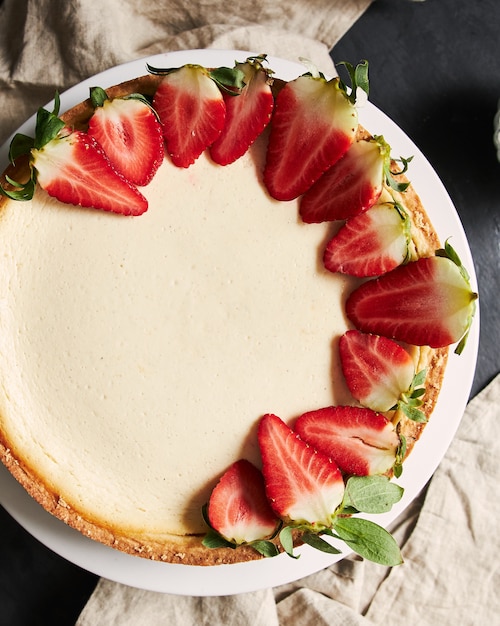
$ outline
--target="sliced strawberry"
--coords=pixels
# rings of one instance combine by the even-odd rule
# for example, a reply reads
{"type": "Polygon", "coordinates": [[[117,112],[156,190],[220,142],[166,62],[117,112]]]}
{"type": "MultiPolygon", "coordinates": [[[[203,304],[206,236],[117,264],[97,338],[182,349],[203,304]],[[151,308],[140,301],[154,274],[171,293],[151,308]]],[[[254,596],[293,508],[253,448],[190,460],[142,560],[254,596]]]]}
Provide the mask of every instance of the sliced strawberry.
{"type": "Polygon", "coordinates": [[[224,126],[226,109],[222,93],[208,70],[198,65],[188,64],[165,75],[161,81],[153,99],[153,106],[157,112],[163,127],[163,132],[167,151],[175,165],[182,167],[188,167],[218,138],[224,126]]]}
{"type": "Polygon", "coordinates": [[[414,345],[427,345],[434,348],[446,346],[460,341],[457,350],[461,351],[473,318],[477,296],[471,289],[468,275],[451,247],[447,245],[440,253],[447,255],[423,258],[399,267],[378,278],[366,282],[352,292],[346,303],[346,314],[357,328],[365,332],[379,334],[414,345]]]}
{"type": "Polygon", "coordinates": [[[244,63],[237,63],[235,67],[243,73],[245,85],[237,97],[228,93],[223,94],[226,107],[225,125],[220,135],[211,146],[210,153],[213,160],[220,165],[226,165],[235,161],[244,154],[269,123],[274,106],[274,99],[271,88],[270,72],[263,67],[264,57],[251,57],[244,63]]]}
{"type": "Polygon", "coordinates": [[[386,417],[367,408],[344,406],[322,408],[306,413],[299,417],[293,428],[302,439],[334,461],[344,473],[356,475],[369,475],[386,473],[395,463],[397,450],[400,442],[393,425],[386,417]]]}
{"type": "Polygon", "coordinates": [[[148,209],[147,199],[133,185],[114,169],[104,152],[95,139],[81,131],[67,132],[63,129],[57,137],[48,141],[41,149],[32,149],[32,164],[36,171],[36,179],[40,186],[50,195],[65,203],[100,209],[126,215],[140,215],[148,209]]]}
{"type": "Polygon", "coordinates": [[[410,221],[406,212],[399,204],[387,202],[375,205],[369,210],[347,220],[334,237],[328,242],[323,257],[325,268],[332,272],[338,272],[360,277],[372,277],[382,275],[408,260],[409,256],[409,248],[411,240],[410,221]]]}
{"type": "Polygon", "coordinates": [[[134,95],[123,98],[108,99],[105,91],[99,88],[91,88],[91,98],[96,108],[89,122],[88,134],[96,139],[104,150],[114,167],[133,183],[140,186],[148,185],[164,159],[164,144],[161,125],[156,115],[149,104],[142,96],[134,95]]]}
{"type": "Polygon", "coordinates": [[[352,144],[344,155],[327,171],[316,182],[300,200],[300,214],[303,221],[309,223],[348,219],[366,210],[375,204],[379,198],[383,188],[384,176],[384,165],[390,156],[390,149],[387,144],[376,139],[360,139],[352,144]]]}
{"type": "Polygon", "coordinates": [[[133,184],[116,171],[101,147],[94,138],[81,131],[72,131],[59,116],[60,98],[56,91],[53,112],[40,108],[37,113],[34,139],[21,134],[16,134],[11,142],[9,155],[12,161],[22,155],[29,155],[30,177],[27,182],[21,183],[8,179],[9,183],[13,186],[12,190],[1,188],[0,192],[16,200],[29,201],[33,196],[37,183],[52,196],[65,203],[106,210],[125,215],[140,215],[147,210],[148,204],[146,199],[133,184]]]}
{"type": "Polygon", "coordinates": [[[278,200],[291,200],[306,192],[317,179],[342,156],[353,142],[358,124],[356,108],[347,96],[342,84],[338,78],[328,81],[321,75],[306,74],[287,83],[277,96],[272,121],[264,175],[264,182],[271,196],[278,200]]]}
{"type": "Polygon", "coordinates": [[[376,411],[387,411],[396,407],[400,402],[404,403],[413,393],[412,387],[415,376],[415,369],[413,360],[408,352],[396,342],[383,336],[363,333],[357,330],[349,330],[340,338],[339,347],[342,370],[348,387],[352,395],[359,403],[376,411]]]}
{"type": "Polygon", "coordinates": [[[263,471],[267,496],[276,514],[288,523],[306,524],[316,528],[330,527],[335,509],[341,504],[344,491],[344,483],[340,471],[334,462],[308,445],[277,416],[269,414],[263,417],[259,425],[258,438],[263,464],[263,471]]]}
{"type": "Polygon", "coordinates": [[[212,492],[208,505],[207,511],[208,519],[212,528],[227,540],[236,544],[247,543],[272,536],[280,522],[269,505],[266,495],[262,473],[249,461],[243,459],[236,462],[227,469],[212,492]]]}

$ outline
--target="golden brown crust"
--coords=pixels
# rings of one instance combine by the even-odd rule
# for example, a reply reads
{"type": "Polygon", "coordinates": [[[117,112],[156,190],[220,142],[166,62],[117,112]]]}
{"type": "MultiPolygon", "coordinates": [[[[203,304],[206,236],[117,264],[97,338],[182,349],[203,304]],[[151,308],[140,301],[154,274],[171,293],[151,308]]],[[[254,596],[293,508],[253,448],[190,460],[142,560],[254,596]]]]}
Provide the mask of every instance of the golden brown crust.
{"type": "MultiPolygon", "coordinates": [[[[200,536],[178,537],[170,535],[164,536],[128,536],[116,529],[96,524],[83,513],[73,508],[39,476],[20,460],[21,456],[14,453],[0,431],[0,457],[3,463],[29,494],[50,513],[87,537],[129,554],[166,562],[208,566],[254,560],[262,557],[250,547],[240,547],[237,551],[230,548],[208,549],[202,545],[200,536]]],[[[417,256],[425,256],[433,253],[439,245],[439,240],[417,194],[410,185],[406,193],[397,195],[410,214],[413,225],[413,239],[417,256]]],[[[423,409],[428,419],[435,407],[446,365],[447,349],[432,350],[428,348],[418,351],[418,370],[426,367],[429,373],[427,378],[423,409]]],[[[113,98],[135,92],[150,96],[154,94],[161,77],[150,75],[128,81],[107,90],[108,95],[113,98]]],[[[91,103],[89,98],[62,115],[63,120],[71,127],[85,129],[93,110],[91,103]]],[[[408,454],[420,436],[425,425],[416,423],[403,416],[397,416],[400,431],[407,439],[408,454]]],[[[1,179],[4,185],[6,172],[12,178],[21,182],[29,176],[28,159],[20,159],[15,166],[9,166],[1,179]]],[[[275,81],[274,88],[276,92],[284,84],[280,81],[275,81]]],[[[7,199],[0,195],[0,211],[7,199]]],[[[366,130],[360,129],[359,137],[368,135],[366,130]]]]}

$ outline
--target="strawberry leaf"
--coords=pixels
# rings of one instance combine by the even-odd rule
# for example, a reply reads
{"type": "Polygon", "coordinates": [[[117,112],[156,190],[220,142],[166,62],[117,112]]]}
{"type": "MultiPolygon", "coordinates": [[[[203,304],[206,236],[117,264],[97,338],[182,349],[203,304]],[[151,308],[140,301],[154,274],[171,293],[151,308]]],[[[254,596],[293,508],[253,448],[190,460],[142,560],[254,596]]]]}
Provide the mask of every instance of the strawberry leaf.
{"type": "Polygon", "coordinates": [[[205,547],[213,549],[224,547],[228,547],[234,549],[237,547],[236,544],[230,542],[223,538],[222,536],[212,529],[210,529],[205,536],[202,541],[202,543],[205,547]]]}
{"type": "Polygon", "coordinates": [[[436,256],[440,256],[443,257],[448,258],[454,262],[458,267],[462,269],[463,265],[460,258],[458,254],[455,250],[451,245],[447,239],[443,249],[439,249],[435,251],[436,256]]]}
{"type": "MultiPolygon", "coordinates": [[[[239,95],[245,85],[244,78],[244,74],[241,70],[237,68],[220,67],[210,70],[203,68],[210,77],[218,86],[222,91],[230,95],[239,95]]],[[[158,68],[147,64],[147,69],[150,74],[163,76],[183,68],[158,68]]],[[[195,67],[192,63],[187,66],[195,67]]]]}
{"type": "Polygon", "coordinates": [[[411,395],[411,398],[414,399],[418,398],[425,394],[425,388],[421,387],[419,388],[414,390],[411,395]]]}
{"type": "Polygon", "coordinates": [[[395,178],[395,176],[403,174],[407,171],[409,163],[413,158],[412,156],[407,158],[400,157],[397,161],[403,163],[403,168],[397,172],[393,172],[390,168],[390,163],[386,164],[384,168],[384,172],[386,181],[390,188],[398,192],[404,192],[408,187],[410,183],[408,182],[398,182],[395,178]]]}
{"type": "Polygon", "coordinates": [[[395,478],[400,478],[403,472],[403,466],[402,462],[397,459],[394,465],[393,470],[393,471],[395,478]]]}
{"type": "Polygon", "coordinates": [[[369,93],[368,62],[367,60],[363,60],[358,65],[354,66],[347,62],[341,62],[337,65],[343,65],[346,69],[349,75],[351,85],[351,89],[349,95],[347,94],[348,86],[340,79],[340,85],[349,100],[353,105],[356,101],[358,88],[365,92],[368,97],[369,93]]]}
{"type": "Polygon", "coordinates": [[[108,101],[108,97],[106,91],[102,88],[97,86],[90,88],[90,97],[93,107],[96,108],[103,106],[104,102],[108,101]]]}
{"type": "Polygon", "coordinates": [[[377,563],[388,566],[400,565],[403,561],[399,548],[395,540],[390,533],[380,526],[368,520],[349,517],[351,518],[337,518],[334,523],[334,529],[340,538],[355,552],[364,558],[377,563]]]}
{"type": "Polygon", "coordinates": [[[219,67],[209,72],[210,76],[223,92],[235,96],[240,94],[245,84],[244,79],[245,77],[244,72],[237,68],[219,67]]]}
{"type": "Polygon", "coordinates": [[[424,368],[424,369],[420,370],[415,376],[412,382],[412,388],[414,388],[421,387],[424,383],[426,378],[427,372],[428,371],[424,368]]]}
{"type": "Polygon", "coordinates": [[[52,113],[41,107],[37,112],[35,138],[34,141],[34,148],[39,149],[43,148],[48,142],[55,138],[65,125],[64,121],[58,117],[60,105],[60,101],[58,92],[55,93],[54,108],[52,113]]]}
{"type": "Polygon", "coordinates": [[[455,354],[460,355],[462,352],[466,344],[469,335],[469,331],[467,331],[463,337],[461,339],[457,345],[454,351],[455,354]]]}
{"type": "Polygon", "coordinates": [[[17,133],[13,138],[10,145],[9,152],[9,159],[13,164],[18,157],[29,153],[34,146],[34,139],[26,135],[19,133],[17,133]]]}
{"type": "Polygon", "coordinates": [[[295,555],[293,551],[294,549],[293,532],[291,527],[285,525],[279,534],[279,539],[283,548],[288,555],[294,559],[298,559],[300,555],[295,555]]]}
{"type": "Polygon", "coordinates": [[[343,505],[353,507],[359,511],[367,513],[383,513],[391,510],[393,504],[397,503],[401,498],[404,492],[403,488],[396,484],[391,482],[386,476],[375,476],[351,477],[347,482],[343,505]]]}
{"type": "Polygon", "coordinates": [[[302,535],[302,540],[307,544],[314,548],[326,553],[331,554],[340,554],[341,551],[336,548],[328,542],[321,538],[318,534],[312,533],[307,532],[302,535]]]}
{"type": "Polygon", "coordinates": [[[415,375],[407,392],[401,395],[401,398],[395,406],[394,409],[400,409],[407,417],[413,421],[421,423],[428,422],[424,412],[418,409],[418,407],[422,406],[423,402],[420,398],[425,394],[425,387],[422,386],[425,381],[427,370],[423,369],[415,375]]]}
{"type": "Polygon", "coordinates": [[[259,553],[265,557],[269,558],[279,555],[279,550],[273,542],[264,540],[258,540],[248,544],[259,553]]]}
{"type": "Polygon", "coordinates": [[[406,403],[400,403],[399,407],[406,417],[407,417],[413,421],[419,423],[426,423],[427,419],[424,413],[420,410],[406,403]]]}
{"type": "Polygon", "coordinates": [[[396,453],[396,458],[395,463],[393,467],[393,471],[395,478],[399,478],[403,472],[403,462],[405,458],[407,449],[407,441],[405,436],[400,433],[398,433],[400,440],[400,444],[396,453]]]}
{"type": "Polygon", "coordinates": [[[21,201],[27,201],[32,199],[34,193],[35,185],[35,181],[33,175],[28,182],[24,184],[17,182],[10,178],[11,177],[6,176],[6,181],[14,187],[16,188],[12,190],[8,190],[0,186],[0,193],[14,200],[21,201]]]}

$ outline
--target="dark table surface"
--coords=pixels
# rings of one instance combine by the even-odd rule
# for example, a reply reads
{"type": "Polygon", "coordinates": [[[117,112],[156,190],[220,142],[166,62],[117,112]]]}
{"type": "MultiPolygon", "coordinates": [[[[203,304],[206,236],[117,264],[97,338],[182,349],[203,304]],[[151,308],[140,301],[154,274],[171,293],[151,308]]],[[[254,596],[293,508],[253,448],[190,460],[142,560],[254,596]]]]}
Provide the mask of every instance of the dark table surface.
{"type": "MultiPolygon", "coordinates": [[[[423,2],[404,0],[376,0],[369,9],[333,49],[332,56],[335,62],[369,59],[371,83],[370,100],[388,115],[408,134],[427,157],[441,178],[457,208],[471,247],[479,284],[481,308],[481,334],[478,362],[471,395],[480,391],[500,371],[500,318],[498,306],[498,294],[500,290],[500,167],[492,141],[494,117],[500,97],[500,2],[496,0],[427,0],[423,2]]],[[[0,507],[0,626],[57,625],[73,624],[96,584],[97,578],[57,556],[34,539],[0,507]]]]}

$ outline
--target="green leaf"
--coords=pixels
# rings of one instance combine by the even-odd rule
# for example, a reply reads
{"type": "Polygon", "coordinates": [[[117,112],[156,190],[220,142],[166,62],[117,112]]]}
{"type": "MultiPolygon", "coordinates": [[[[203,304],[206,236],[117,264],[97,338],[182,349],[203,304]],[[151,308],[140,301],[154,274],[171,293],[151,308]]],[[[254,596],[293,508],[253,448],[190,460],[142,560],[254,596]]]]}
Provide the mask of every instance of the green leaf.
{"type": "Polygon", "coordinates": [[[323,539],[317,534],[313,533],[304,533],[302,536],[302,540],[307,544],[314,548],[326,553],[333,554],[340,554],[342,552],[323,539]]]}
{"type": "Polygon", "coordinates": [[[344,500],[341,509],[342,514],[347,516],[348,515],[354,515],[360,513],[360,511],[349,503],[348,504],[348,499],[347,494],[344,494],[344,500]]]}
{"type": "Polygon", "coordinates": [[[356,102],[358,88],[365,92],[369,96],[369,86],[368,69],[369,65],[367,60],[363,60],[358,65],[354,66],[350,63],[346,62],[339,62],[338,65],[343,65],[346,69],[350,78],[351,88],[350,94],[347,96],[347,86],[344,81],[340,80],[339,85],[346,95],[349,101],[353,104],[356,102]]]}
{"type": "Polygon", "coordinates": [[[138,93],[132,93],[122,97],[121,99],[126,100],[136,100],[142,102],[152,108],[152,106],[151,102],[147,97],[142,94],[138,93]]]}
{"type": "Polygon", "coordinates": [[[19,183],[6,176],[6,181],[16,188],[12,190],[8,190],[4,188],[0,185],[0,193],[14,200],[19,201],[27,201],[31,200],[34,194],[35,186],[35,182],[32,176],[27,183],[23,184],[19,183]]]}
{"type": "Polygon", "coordinates": [[[420,410],[414,407],[409,405],[410,404],[400,403],[399,407],[406,417],[417,423],[426,423],[427,419],[424,413],[420,410]]]}
{"type": "Polygon", "coordinates": [[[344,499],[344,504],[348,506],[353,506],[359,511],[367,513],[383,513],[391,510],[392,506],[400,500],[404,492],[403,488],[392,482],[385,476],[362,476],[364,477],[353,476],[347,481],[344,499]]]}
{"type": "Polygon", "coordinates": [[[280,553],[277,547],[273,542],[264,540],[258,540],[250,543],[249,545],[262,555],[269,558],[277,556],[280,553]]]}
{"type": "Polygon", "coordinates": [[[245,84],[244,79],[245,77],[244,72],[237,68],[219,67],[210,71],[210,76],[219,87],[226,93],[230,95],[239,95],[245,84]]]}
{"type": "Polygon", "coordinates": [[[210,529],[205,536],[202,541],[202,543],[205,547],[213,549],[224,547],[228,547],[234,549],[238,546],[228,541],[215,531],[210,529]]]}
{"type": "Polygon", "coordinates": [[[285,551],[290,557],[295,558],[299,558],[299,555],[295,555],[293,551],[294,549],[293,534],[292,527],[286,526],[282,528],[279,534],[279,538],[282,546],[285,551]]]}
{"type": "Polygon", "coordinates": [[[421,387],[417,389],[416,389],[412,392],[411,397],[412,399],[416,399],[420,397],[425,394],[425,388],[421,387]]]}
{"type": "Polygon", "coordinates": [[[368,520],[350,517],[351,518],[337,518],[334,522],[334,529],[345,543],[355,552],[364,558],[377,563],[388,566],[400,565],[403,561],[399,548],[393,537],[382,527],[368,520]]]}
{"type": "Polygon", "coordinates": [[[397,479],[402,475],[403,471],[403,462],[406,455],[407,445],[407,441],[405,436],[399,433],[400,441],[396,455],[396,460],[393,469],[394,475],[397,479]]]}
{"type": "Polygon", "coordinates": [[[449,259],[455,263],[459,268],[463,268],[462,262],[458,254],[449,242],[447,238],[443,249],[438,249],[436,252],[436,256],[441,256],[449,259]]]}
{"type": "Polygon", "coordinates": [[[19,133],[17,133],[13,138],[10,144],[9,153],[9,158],[12,163],[20,156],[27,154],[29,154],[31,150],[34,146],[34,139],[26,135],[19,133]]]}
{"type": "MultiPolygon", "coordinates": [[[[46,109],[40,108],[37,114],[35,139],[34,142],[34,146],[36,149],[40,149],[57,136],[59,132],[66,124],[53,112],[48,112],[46,109]]],[[[58,109],[57,104],[54,110],[58,109]]]]}
{"type": "Polygon", "coordinates": [[[469,334],[469,330],[468,330],[461,339],[457,345],[454,351],[455,354],[460,355],[462,352],[466,344],[469,334]]]}
{"type": "Polygon", "coordinates": [[[92,104],[94,108],[102,107],[104,103],[108,100],[107,92],[102,88],[98,86],[90,87],[90,97],[92,104]]]}
{"type": "Polygon", "coordinates": [[[425,381],[427,373],[427,371],[424,367],[424,369],[420,370],[415,376],[412,382],[412,388],[414,388],[419,387],[423,385],[425,381]]]}

